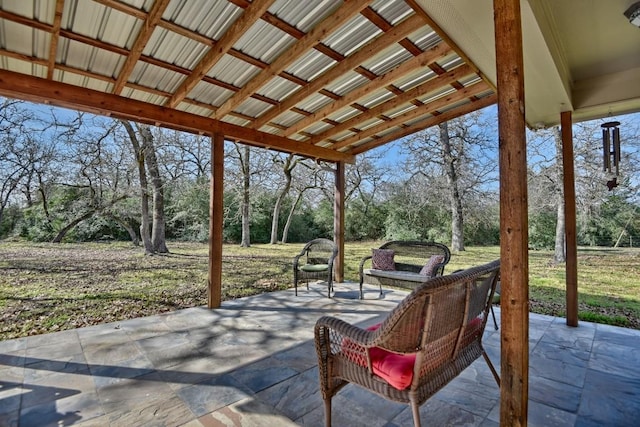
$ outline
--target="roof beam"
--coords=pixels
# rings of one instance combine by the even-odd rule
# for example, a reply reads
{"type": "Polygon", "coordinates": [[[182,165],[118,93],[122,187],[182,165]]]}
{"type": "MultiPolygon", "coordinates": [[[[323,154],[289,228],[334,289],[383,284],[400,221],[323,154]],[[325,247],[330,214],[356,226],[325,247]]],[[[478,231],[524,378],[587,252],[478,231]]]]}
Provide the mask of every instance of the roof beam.
{"type": "Polygon", "coordinates": [[[206,74],[233,46],[243,35],[245,30],[252,26],[255,22],[259,20],[275,0],[255,0],[246,8],[242,14],[231,26],[220,39],[204,56],[196,66],[193,71],[183,82],[171,98],[167,101],[166,106],[170,108],[175,108],[186,96],[202,79],[206,74]]]}
{"type": "Polygon", "coordinates": [[[53,23],[49,48],[48,64],[47,69],[47,79],[51,80],[53,78],[53,74],[56,62],[57,48],[60,36],[60,32],[62,15],[64,6],[64,0],[57,0],[55,8],[54,22],[53,23]]]}
{"type": "Polygon", "coordinates": [[[458,108],[453,109],[405,127],[400,128],[396,131],[374,140],[365,143],[353,148],[346,152],[356,155],[360,154],[388,143],[439,124],[473,112],[491,105],[495,104],[497,100],[497,96],[495,93],[488,96],[477,99],[458,108]]]}
{"type": "Polygon", "coordinates": [[[408,103],[417,98],[452,84],[464,77],[473,74],[473,70],[466,64],[439,76],[433,78],[424,83],[370,109],[366,112],[353,117],[343,122],[336,126],[318,134],[311,138],[308,142],[314,145],[330,137],[343,131],[357,126],[358,124],[408,103]]]}
{"type": "Polygon", "coordinates": [[[161,20],[163,14],[171,0],[156,0],[153,5],[147,17],[143,21],[142,26],[134,43],[129,52],[117,78],[113,91],[114,94],[120,94],[133,70],[144,49],[152,35],[156,27],[161,20]]]}
{"type": "Polygon", "coordinates": [[[290,127],[284,132],[284,136],[288,136],[301,131],[315,122],[325,119],[331,114],[346,106],[351,104],[367,94],[372,93],[411,72],[417,69],[428,65],[444,57],[451,51],[447,44],[443,42],[411,59],[401,64],[385,74],[379,76],[375,79],[364,85],[346,94],[339,100],[331,103],[304,118],[290,127]]]}
{"type": "Polygon", "coordinates": [[[484,81],[480,80],[476,84],[464,88],[425,104],[421,107],[417,107],[394,117],[388,121],[383,121],[382,123],[357,133],[349,138],[342,140],[332,145],[331,148],[336,150],[351,145],[371,136],[375,135],[395,126],[399,126],[408,121],[414,120],[426,114],[432,114],[437,111],[464,100],[465,99],[491,89],[484,81]]]}
{"type": "Polygon", "coordinates": [[[306,98],[321,90],[325,86],[345,73],[359,67],[362,62],[371,57],[381,50],[401,40],[424,25],[422,19],[416,15],[413,15],[399,24],[388,32],[384,33],[371,41],[355,53],[338,63],[326,72],[305,86],[292,93],[289,97],[284,100],[278,108],[273,108],[258,118],[254,124],[254,128],[258,129],[283,112],[290,109],[306,98]]]}
{"type": "Polygon", "coordinates": [[[216,133],[222,133],[228,140],[234,140],[256,146],[333,162],[342,161],[349,163],[354,163],[354,156],[275,135],[185,112],[112,94],[4,70],[0,70],[0,95],[34,102],[51,104],[57,106],[156,125],[187,132],[205,134],[210,136],[216,133]]]}
{"type": "Polygon", "coordinates": [[[215,117],[220,118],[229,113],[267,82],[280,73],[289,65],[299,58],[303,53],[317,45],[329,34],[334,32],[338,28],[358,14],[374,0],[351,0],[346,2],[336,11],[323,20],[282,54],[266,69],[262,71],[252,79],[238,92],[222,104],[216,112],[215,117]]]}

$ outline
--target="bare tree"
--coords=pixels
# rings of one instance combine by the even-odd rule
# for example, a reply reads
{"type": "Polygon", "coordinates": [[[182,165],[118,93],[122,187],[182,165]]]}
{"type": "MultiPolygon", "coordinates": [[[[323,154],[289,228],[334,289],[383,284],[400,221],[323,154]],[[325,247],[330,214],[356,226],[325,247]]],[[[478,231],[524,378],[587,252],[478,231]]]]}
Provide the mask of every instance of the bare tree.
{"type": "Polygon", "coordinates": [[[554,255],[553,259],[554,263],[562,263],[566,262],[566,242],[565,235],[566,231],[565,210],[565,201],[562,183],[564,175],[563,170],[563,156],[561,131],[559,127],[553,127],[556,156],[556,161],[555,165],[557,181],[556,189],[555,193],[556,197],[557,215],[554,250],[554,255]]]}
{"type": "Polygon", "coordinates": [[[441,124],[436,128],[431,128],[409,137],[404,152],[407,156],[407,165],[412,178],[423,176],[429,187],[424,190],[431,193],[432,198],[440,193],[441,203],[448,205],[451,219],[451,250],[456,251],[464,251],[464,232],[465,198],[472,193],[482,192],[489,184],[497,181],[496,173],[497,163],[497,146],[493,137],[491,121],[480,111],[441,124]]]}
{"type": "Polygon", "coordinates": [[[242,224],[242,228],[241,247],[250,247],[250,195],[251,173],[251,151],[250,146],[244,144],[242,151],[241,150],[237,143],[236,146],[242,172],[242,202],[241,206],[242,224]]]}
{"type": "Polygon", "coordinates": [[[141,221],[140,232],[147,254],[160,253],[168,253],[165,232],[166,224],[164,212],[164,196],[162,179],[160,175],[153,135],[149,126],[142,124],[136,124],[136,130],[129,121],[121,120],[120,122],[127,132],[137,161],[140,185],[141,203],[141,221]],[[149,177],[151,182],[151,187],[153,207],[153,215],[151,220],[149,204],[149,177]]]}
{"type": "Polygon", "coordinates": [[[136,160],[140,185],[141,215],[140,235],[145,249],[145,254],[153,254],[153,246],[151,240],[151,229],[149,209],[148,179],[145,164],[145,155],[143,146],[139,141],[138,137],[131,123],[125,120],[121,120],[120,122],[126,130],[133,148],[134,155],[136,160]]]}
{"type": "Polygon", "coordinates": [[[284,184],[278,193],[274,206],[272,218],[271,234],[270,239],[270,244],[276,244],[278,241],[278,231],[279,219],[283,201],[288,194],[292,183],[292,174],[294,169],[300,161],[300,158],[295,158],[293,154],[289,154],[284,159],[279,155],[274,156],[274,164],[280,165],[282,171],[285,179],[284,184]]]}
{"type": "Polygon", "coordinates": [[[151,242],[154,253],[168,253],[169,251],[166,245],[166,237],[165,233],[166,225],[164,210],[164,199],[163,182],[160,175],[154,142],[154,137],[149,126],[138,124],[138,131],[142,138],[143,142],[143,149],[146,167],[151,178],[153,197],[153,214],[151,242]]]}

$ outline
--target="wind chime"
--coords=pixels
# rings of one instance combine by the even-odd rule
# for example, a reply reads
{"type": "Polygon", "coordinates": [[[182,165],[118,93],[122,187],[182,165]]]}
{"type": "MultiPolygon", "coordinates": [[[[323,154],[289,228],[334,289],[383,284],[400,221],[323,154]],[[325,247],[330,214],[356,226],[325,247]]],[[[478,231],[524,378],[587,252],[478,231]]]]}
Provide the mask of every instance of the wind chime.
{"type": "Polygon", "coordinates": [[[617,177],[619,173],[620,151],[620,137],[619,128],[620,122],[616,121],[608,122],[601,125],[603,137],[603,149],[604,171],[612,174],[612,169],[615,171],[615,175],[607,184],[609,191],[618,186],[617,177]]]}

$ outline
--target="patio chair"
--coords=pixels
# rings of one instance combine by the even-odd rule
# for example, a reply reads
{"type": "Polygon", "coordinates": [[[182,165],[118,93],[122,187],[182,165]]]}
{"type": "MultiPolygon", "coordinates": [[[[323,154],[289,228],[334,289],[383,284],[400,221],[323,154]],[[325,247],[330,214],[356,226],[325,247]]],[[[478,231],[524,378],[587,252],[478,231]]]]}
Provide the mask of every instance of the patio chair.
{"type": "Polygon", "coordinates": [[[323,238],[318,238],[307,243],[299,254],[293,258],[293,268],[295,295],[297,296],[298,282],[301,280],[306,280],[307,291],[309,289],[309,280],[326,280],[328,287],[328,298],[333,290],[333,264],[338,252],[337,246],[331,240],[323,238]]]}
{"type": "MultiPolygon", "coordinates": [[[[325,426],[331,427],[331,402],[334,395],[348,383],[356,384],[390,400],[411,404],[415,427],[420,427],[419,406],[459,374],[482,355],[499,386],[500,379],[481,342],[498,276],[500,263],[496,261],[449,275],[435,277],[420,285],[393,309],[380,324],[364,329],[335,317],[325,316],[318,320],[315,327],[315,342],[318,359],[321,392],[325,403],[325,426]]],[[[477,392],[483,392],[479,384],[477,392]]]]}

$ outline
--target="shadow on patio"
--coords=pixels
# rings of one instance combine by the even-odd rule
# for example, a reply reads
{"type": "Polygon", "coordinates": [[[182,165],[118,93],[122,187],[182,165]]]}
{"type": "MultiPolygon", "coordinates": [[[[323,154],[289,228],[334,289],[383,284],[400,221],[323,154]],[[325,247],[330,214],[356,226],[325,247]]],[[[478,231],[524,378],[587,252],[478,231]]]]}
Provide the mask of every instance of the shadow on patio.
{"type": "MultiPolygon", "coordinates": [[[[319,426],[324,424],[323,406],[318,387],[317,361],[313,341],[313,326],[320,315],[334,315],[365,326],[377,321],[407,294],[387,289],[384,299],[378,299],[377,287],[366,288],[365,301],[358,300],[357,284],[337,284],[334,299],[324,297],[325,286],[314,286],[294,297],[293,290],[270,293],[224,302],[221,309],[193,308],[144,318],[0,342],[0,425],[5,426],[178,426],[283,426],[288,425],[319,426]]],[[[578,328],[566,327],[564,319],[531,314],[530,323],[529,426],[633,426],[640,417],[640,331],[582,322],[578,328]]],[[[480,359],[420,408],[423,420],[430,425],[498,426],[500,393],[484,361],[480,359]]],[[[334,398],[334,426],[402,426],[412,424],[410,407],[389,401],[349,385],[334,398]]],[[[483,340],[491,358],[499,368],[500,336],[489,323],[483,340]]]]}

